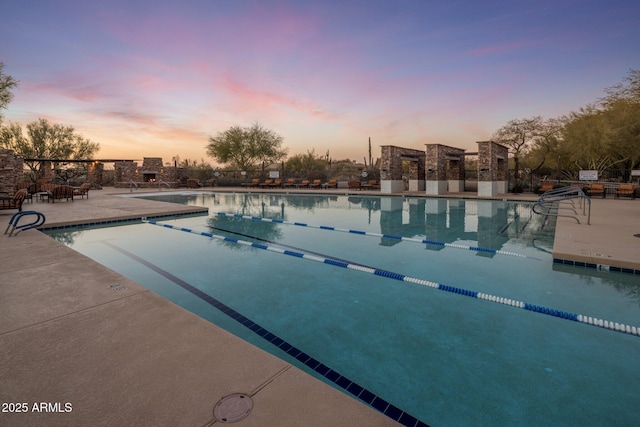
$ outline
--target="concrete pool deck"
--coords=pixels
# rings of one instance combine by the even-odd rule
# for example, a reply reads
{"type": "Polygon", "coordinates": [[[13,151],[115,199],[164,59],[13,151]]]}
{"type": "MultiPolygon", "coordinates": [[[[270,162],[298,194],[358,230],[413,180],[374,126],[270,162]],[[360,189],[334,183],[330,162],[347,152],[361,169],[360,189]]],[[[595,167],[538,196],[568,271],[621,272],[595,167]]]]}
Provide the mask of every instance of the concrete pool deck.
{"type": "MultiPolygon", "coordinates": [[[[27,404],[27,411],[22,413],[0,412],[0,425],[14,426],[155,425],[209,425],[219,423],[213,416],[214,405],[223,397],[236,393],[250,395],[254,405],[250,415],[235,426],[390,426],[399,424],[384,415],[285,362],[249,344],[35,230],[28,230],[14,237],[0,236],[0,403],[27,404]]],[[[593,199],[590,225],[580,224],[569,218],[558,218],[553,258],[640,269],[640,228],[640,204],[637,200],[593,199]]],[[[191,212],[195,207],[131,198],[113,196],[130,191],[107,188],[99,191],[91,191],[89,199],[51,204],[35,202],[24,204],[24,210],[36,210],[47,215],[47,225],[77,224],[104,220],[191,212]]],[[[0,228],[4,232],[13,211],[0,211],[0,228]]],[[[314,191],[321,194],[345,194],[345,189],[314,191]]],[[[243,189],[215,188],[215,191],[247,191],[243,189]]],[[[537,196],[523,195],[520,199],[535,200],[537,196]]],[[[450,197],[473,197],[464,193],[450,197]]]]}

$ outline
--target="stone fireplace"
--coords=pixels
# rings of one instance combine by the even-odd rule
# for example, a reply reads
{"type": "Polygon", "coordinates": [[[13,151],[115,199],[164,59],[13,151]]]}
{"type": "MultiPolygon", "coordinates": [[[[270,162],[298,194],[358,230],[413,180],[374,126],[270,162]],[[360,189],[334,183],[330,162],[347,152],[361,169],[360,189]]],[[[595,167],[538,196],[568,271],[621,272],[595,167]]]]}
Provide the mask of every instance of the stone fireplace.
{"type": "Polygon", "coordinates": [[[115,162],[115,187],[130,187],[134,182],[137,187],[146,188],[165,186],[169,186],[173,188],[178,187],[176,180],[176,168],[172,166],[164,166],[162,158],[150,157],[145,157],[140,167],[136,161],[121,161],[115,162]]]}

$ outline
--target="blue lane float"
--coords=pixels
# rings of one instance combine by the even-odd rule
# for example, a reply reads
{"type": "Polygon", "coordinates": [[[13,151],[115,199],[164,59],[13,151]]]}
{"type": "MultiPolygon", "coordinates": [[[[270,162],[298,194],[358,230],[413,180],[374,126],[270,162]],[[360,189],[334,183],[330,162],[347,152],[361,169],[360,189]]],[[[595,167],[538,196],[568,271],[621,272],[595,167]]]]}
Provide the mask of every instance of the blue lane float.
{"type": "Polygon", "coordinates": [[[312,228],[328,231],[334,231],[380,238],[390,239],[415,243],[426,244],[479,252],[525,258],[539,260],[538,258],[508,251],[485,248],[435,241],[427,239],[420,239],[359,230],[345,229],[331,226],[310,224],[298,222],[292,222],[279,219],[275,219],[246,215],[221,212],[214,213],[219,216],[274,223],[312,228]]]}
{"type": "Polygon", "coordinates": [[[402,274],[319,256],[277,247],[214,234],[209,232],[200,232],[187,228],[174,226],[169,224],[143,219],[142,221],[149,224],[219,240],[296,257],[371,274],[400,281],[412,283],[463,296],[487,301],[518,308],[533,312],[615,331],[640,337],[640,327],[632,326],[580,314],[566,312],[507,298],[465,289],[404,275],[402,274]]]}

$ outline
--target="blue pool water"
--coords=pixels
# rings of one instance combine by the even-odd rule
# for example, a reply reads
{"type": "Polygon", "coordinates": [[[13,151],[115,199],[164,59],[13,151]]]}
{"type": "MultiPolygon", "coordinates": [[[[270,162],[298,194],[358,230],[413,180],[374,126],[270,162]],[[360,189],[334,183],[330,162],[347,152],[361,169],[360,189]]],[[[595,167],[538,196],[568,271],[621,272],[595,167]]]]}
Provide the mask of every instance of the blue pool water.
{"type": "Polygon", "coordinates": [[[154,199],[209,207],[210,215],[158,221],[176,228],[140,223],[115,227],[50,231],[51,236],[210,321],[339,388],[326,377],[224,313],[196,293],[205,294],[387,402],[429,425],[637,425],[640,420],[638,404],[640,337],[418,284],[321,262],[324,258],[370,270],[391,272],[438,284],[554,309],[561,313],[577,313],[640,327],[640,280],[635,276],[556,265],[552,263],[553,228],[548,224],[543,230],[540,218],[531,216],[528,204],[495,201],[384,197],[267,195],[263,194],[195,194],[166,195],[154,199]],[[258,248],[199,235],[208,233],[256,243],[258,248]],[[299,223],[359,231],[351,233],[292,224],[299,223]],[[255,219],[217,215],[221,213],[248,215],[255,219]],[[259,248],[265,247],[289,251],[293,256],[259,248]],[[400,240],[396,237],[434,242],[429,244],[400,240]],[[263,222],[257,218],[277,219],[287,223],[263,222]],[[361,233],[382,234],[395,237],[368,236],[361,233]],[[176,283],[194,287],[195,293],[176,283]]]}

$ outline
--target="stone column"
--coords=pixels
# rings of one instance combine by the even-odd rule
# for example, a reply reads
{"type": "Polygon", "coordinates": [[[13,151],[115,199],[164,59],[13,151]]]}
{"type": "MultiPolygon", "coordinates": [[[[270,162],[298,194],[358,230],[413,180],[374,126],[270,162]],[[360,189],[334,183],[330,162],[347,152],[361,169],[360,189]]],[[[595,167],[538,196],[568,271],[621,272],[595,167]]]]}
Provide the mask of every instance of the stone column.
{"type": "Polygon", "coordinates": [[[381,146],[381,169],[380,173],[381,193],[395,193],[404,191],[404,183],[402,179],[402,162],[400,152],[399,154],[400,147],[390,146],[381,146]]]}
{"type": "Polygon", "coordinates": [[[381,180],[381,193],[393,193],[402,192],[405,190],[403,178],[403,161],[409,161],[408,182],[410,191],[420,191],[424,190],[424,177],[425,151],[393,146],[382,146],[381,170],[380,174],[381,180]]]}
{"type": "Polygon", "coordinates": [[[463,175],[464,167],[464,150],[439,144],[426,144],[426,193],[433,195],[443,194],[447,192],[458,192],[463,191],[464,187],[463,175]]]}
{"type": "Polygon", "coordinates": [[[24,164],[23,159],[15,155],[15,153],[11,150],[0,148],[0,192],[4,192],[13,195],[16,190],[17,184],[23,180],[23,170],[24,164]]]}
{"type": "Polygon", "coordinates": [[[88,167],[87,178],[87,182],[98,188],[102,188],[103,181],[104,163],[100,162],[95,161],[95,162],[90,163],[88,167]]]}
{"type": "Polygon", "coordinates": [[[42,161],[40,169],[38,179],[39,182],[51,182],[53,178],[52,163],[53,162],[47,161],[42,161]]]}
{"type": "Polygon", "coordinates": [[[492,141],[478,141],[478,196],[494,196],[498,194],[507,194],[508,148],[492,141]]]}

